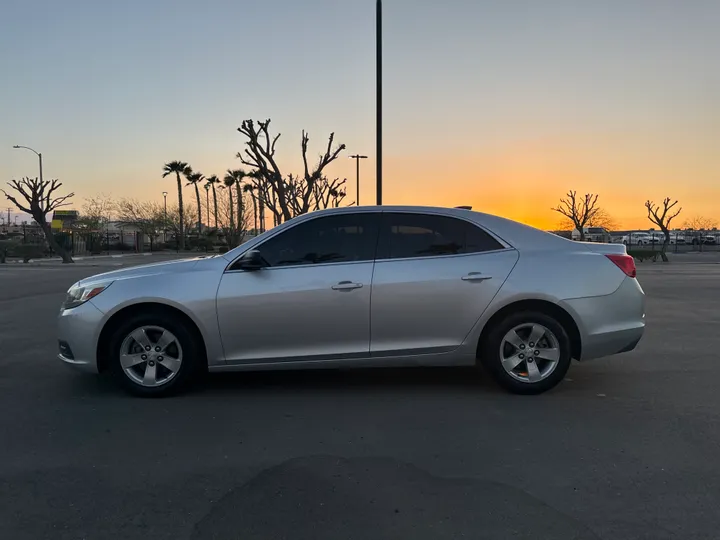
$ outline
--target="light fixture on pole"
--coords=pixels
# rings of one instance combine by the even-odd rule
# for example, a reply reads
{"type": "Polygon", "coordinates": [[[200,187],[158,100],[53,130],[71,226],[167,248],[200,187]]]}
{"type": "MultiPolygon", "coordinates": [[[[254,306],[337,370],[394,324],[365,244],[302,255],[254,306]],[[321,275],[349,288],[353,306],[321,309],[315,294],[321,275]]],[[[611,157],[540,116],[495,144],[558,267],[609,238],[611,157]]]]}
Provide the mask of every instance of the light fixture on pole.
{"type": "Polygon", "coordinates": [[[376,7],[376,205],[382,205],[382,0],[377,0],[376,7]]]}
{"type": "Polygon", "coordinates": [[[14,149],[26,149],[33,152],[34,153],[38,156],[39,162],[39,177],[41,183],[43,180],[43,171],[42,158],[42,154],[31,148],[26,146],[16,145],[13,146],[14,149]]]}
{"type": "Polygon", "coordinates": [[[356,154],[348,157],[356,160],[356,206],[359,206],[360,196],[360,159],[366,159],[368,156],[356,154]]]}

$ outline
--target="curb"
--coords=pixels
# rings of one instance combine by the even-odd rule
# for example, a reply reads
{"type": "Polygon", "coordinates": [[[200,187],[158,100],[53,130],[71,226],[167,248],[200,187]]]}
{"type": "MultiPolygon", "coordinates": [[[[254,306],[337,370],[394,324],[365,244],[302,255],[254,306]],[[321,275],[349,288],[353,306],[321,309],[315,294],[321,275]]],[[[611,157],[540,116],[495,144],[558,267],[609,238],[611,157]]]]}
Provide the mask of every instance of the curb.
{"type": "MultiPolygon", "coordinates": [[[[154,253],[128,253],[130,254],[109,255],[87,256],[74,257],[73,262],[84,261],[97,261],[130,257],[143,257],[157,255],[154,253]]],[[[34,259],[32,258],[26,263],[21,260],[7,260],[5,264],[31,264],[29,263],[40,264],[63,263],[61,258],[48,258],[34,259]]]]}

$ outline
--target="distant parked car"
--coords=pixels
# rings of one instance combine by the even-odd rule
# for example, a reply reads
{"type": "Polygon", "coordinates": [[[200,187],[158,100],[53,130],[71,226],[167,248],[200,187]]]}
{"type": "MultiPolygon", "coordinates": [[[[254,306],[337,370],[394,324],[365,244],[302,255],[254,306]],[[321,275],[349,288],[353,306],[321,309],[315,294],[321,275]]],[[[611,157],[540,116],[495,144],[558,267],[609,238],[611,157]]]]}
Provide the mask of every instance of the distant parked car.
{"type": "Polygon", "coordinates": [[[623,236],[621,240],[623,244],[628,245],[650,245],[652,242],[652,238],[650,234],[645,232],[634,232],[623,236]]]}
{"type": "MultiPolygon", "coordinates": [[[[584,229],[585,241],[594,242],[610,242],[611,236],[609,232],[605,228],[601,227],[585,227],[584,229]]],[[[580,239],[580,233],[578,229],[574,229],[571,234],[572,240],[579,241],[580,239]]]]}
{"type": "MultiPolygon", "coordinates": [[[[655,232],[650,234],[651,243],[657,245],[661,245],[665,242],[666,238],[664,233],[660,232],[655,232]]],[[[670,232],[669,235],[669,244],[672,245],[684,243],[684,237],[680,236],[676,233],[670,232]]]]}
{"type": "Polygon", "coordinates": [[[699,244],[708,245],[717,245],[717,240],[714,235],[702,234],[691,235],[690,243],[693,245],[701,245],[699,244]]]}
{"type": "Polygon", "coordinates": [[[583,361],[633,350],[644,333],[644,293],[636,278],[635,264],[623,245],[573,242],[507,219],[462,209],[387,206],[333,209],[301,215],[222,255],[129,268],[85,278],[70,287],[59,315],[59,359],[89,372],[111,371],[124,388],[141,396],[160,396],[186,387],[204,369],[218,372],[333,367],[483,365],[501,385],[512,392],[536,395],[562,382],[572,358],[583,361]]]}

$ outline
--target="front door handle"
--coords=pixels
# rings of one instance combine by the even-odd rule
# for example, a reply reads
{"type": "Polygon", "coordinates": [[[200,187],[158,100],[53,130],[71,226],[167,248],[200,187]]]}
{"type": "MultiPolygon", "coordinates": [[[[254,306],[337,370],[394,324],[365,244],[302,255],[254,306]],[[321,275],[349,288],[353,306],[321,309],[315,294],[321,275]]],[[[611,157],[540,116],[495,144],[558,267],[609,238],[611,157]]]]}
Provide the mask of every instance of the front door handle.
{"type": "Polygon", "coordinates": [[[461,278],[464,281],[482,281],[492,279],[492,276],[486,275],[479,272],[471,272],[461,278]]]}
{"type": "Polygon", "coordinates": [[[340,290],[340,291],[357,289],[363,287],[363,283],[356,283],[349,281],[342,281],[337,284],[332,286],[332,290],[340,290]]]}

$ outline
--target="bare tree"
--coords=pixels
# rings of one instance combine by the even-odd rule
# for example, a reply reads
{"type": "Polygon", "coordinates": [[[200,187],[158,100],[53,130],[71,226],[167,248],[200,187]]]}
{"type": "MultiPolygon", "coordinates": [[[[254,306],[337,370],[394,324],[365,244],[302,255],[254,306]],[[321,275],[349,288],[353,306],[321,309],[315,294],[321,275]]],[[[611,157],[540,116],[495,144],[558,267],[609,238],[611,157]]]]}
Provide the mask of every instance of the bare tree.
{"type": "Polygon", "coordinates": [[[585,233],[584,229],[599,210],[597,206],[598,195],[589,193],[584,195],[584,198],[578,200],[577,192],[572,190],[567,193],[566,198],[561,199],[557,207],[551,209],[561,214],[567,218],[572,222],[573,227],[579,231],[581,241],[585,241],[585,233]]]}
{"type": "Polygon", "coordinates": [[[178,240],[178,249],[184,249],[184,245],[180,247],[181,232],[185,232],[192,229],[196,213],[193,203],[185,203],[181,219],[181,215],[179,205],[172,205],[168,207],[166,220],[163,212],[163,227],[172,231],[178,240]]]}
{"type": "Polygon", "coordinates": [[[690,229],[697,231],[704,231],[711,230],[717,227],[717,221],[713,219],[702,216],[695,216],[685,220],[683,223],[683,228],[690,229]]]}
{"type": "Polygon", "coordinates": [[[22,197],[13,196],[2,190],[6,197],[20,210],[31,215],[41,228],[49,245],[62,259],[63,263],[74,263],[70,253],[59,245],[52,232],[50,225],[47,221],[46,216],[57,208],[69,205],[68,200],[73,197],[74,193],[62,196],[56,194],[57,190],[63,186],[57,179],[47,180],[32,179],[26,176],[21,180],[13,180],[7,184],[22,197]]]}
{"type": "MultiPolygon", "coordinates": [[[[250,222],[250,213],[245,211],[248,205],[242,202],[238,205],[234,199],[235,195],[233,186],[225,187],[220,188],[228,192],[228,197],[218,197],[218,206],[219,230],[222,230],[225,236],[229,250],[242,243],[249,228],[250,222]],[[236,212],[240,209],[239,216],[236,212]]],[[[241,197],[248,197],[247,193],[241,193],[241,197]]]]}
{"type": "Polygon", "coordinates": [[[677,199],[671,203],[671,198],[665,198],[662,203],[662,207],[648,200],[644,203],[648,213],[648,219],[654,224],[660,228],[664,235],[664,239],[661,251],[661,257],[664,262],[668,261],[666,250],[670,240],[670,234],[669,229],[671,221],[681,213],[682,209],[673,210],[678,203],[677,199]]]}
{"type": "Polygon", "coordinates": [[[283,175],[276,160],[276,144],[281,134],[272,136],[269,131],[270,119],[263,122],[250,120],[243,121],[238,131],[246,137],[245,150],[236,154],[242,163],[253,168],[248,177],[256,189],[252,190],[259,206],[261,217],[261,228],[263,228],[263,209],[268,207],[274,216],[274,222],[278,224],[315,209],[324,208],[323,204],[339,203],[340,186],[326,180],[323,173],[326,167],[338,158],[339,154],[346,148],[344,144],[334,145],[334,133],[330,134],[326,148],[314,165],[310,165],[308,155],[309,135],[303,130],[301,140],[301,151],[303,162],[303,173],[299,175],[283,175]]]}
{"type": "MultiPolygon", "coordinates": [[[[618,229],[619,227],[617,221],[603,208],[598,208],[594,215],[587,222],[586,227],[600,227],[610,232],[618,229]]],[[[576,227],[571,220],[565,217],[563,217],[558,223],[559,230],[571,230],[576,227]]]]}
{"type": "Polygon", "coordinates": [[[131,226],[135,228],[144,235],[153,240],[157,239],[159,231],[163,229],[165,222],[163,205],[159,203],[151,201],[142,201],[129,198],[119,200],[116,206],[118,221],[123,224],[131,226]]]}
{"type": "Polygon", "coordinates": [[[616,231],[619,227],[617,221],[603,208],[598,208],[594,215],[590,218],[588,222],[588,226],[593,227],[601,227],[609,231],[616,231]]]}
{"type": "Polygon", "coordinates": [[[101,194],[94,197],[86,198],[82,206],[79,218],[74,225],[77,227],[91,231],[98,231],[105,228],[116,208],[116,203],[109,195],[101,194]]]}

